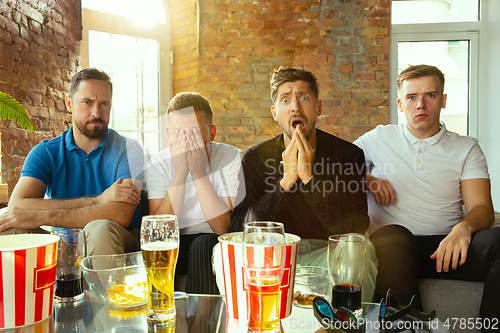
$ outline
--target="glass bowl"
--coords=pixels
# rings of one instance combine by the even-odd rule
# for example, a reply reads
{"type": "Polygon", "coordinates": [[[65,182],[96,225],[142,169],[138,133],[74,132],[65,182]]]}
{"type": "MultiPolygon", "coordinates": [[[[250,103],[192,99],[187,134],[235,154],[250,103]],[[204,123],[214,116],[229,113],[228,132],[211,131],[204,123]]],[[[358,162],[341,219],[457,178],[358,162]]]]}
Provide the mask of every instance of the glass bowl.
{"type": "Polygon", "coordinates": [[[140,251],[125,254],[109,255],[96,255],[85,257],[81,264],[84,277],[88,284],[90,290],[102,301],[106,304],[116,308],[133,308],[145,305],[147,300],[147,275],[146,268],[143,261],[142,253],[140,251]]]}
{"type": "Polygon", "coordinates": [[[329,301],[331,300],[332,287],[331,284],[327,269],[321,267],[311,266],[297,266],[296,271],[294,289],[294,299],[293,304],[296,306],[306,308],[312,308],[312,300],[317,296],[323,297],[329,301]]]}

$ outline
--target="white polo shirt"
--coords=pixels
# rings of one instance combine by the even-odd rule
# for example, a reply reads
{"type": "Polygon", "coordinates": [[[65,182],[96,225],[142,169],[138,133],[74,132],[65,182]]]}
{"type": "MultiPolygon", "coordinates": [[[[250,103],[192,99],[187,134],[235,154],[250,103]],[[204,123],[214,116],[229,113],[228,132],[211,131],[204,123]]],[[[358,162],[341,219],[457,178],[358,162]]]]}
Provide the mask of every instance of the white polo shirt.
{"type": "Polygon", "coordinates": [[[396,204],[387,206],[377,205],[371,194],[368,195],[368,206],[371,223],[368,232],[370,233],[384,225],[395,224],[405,226],[415,235],[444,235],[449,233],[454,225],[461,221],[462,207],[463,203],[460,184],[461,180],[483,178],[489,179],[486,159],[476,139],[447,131],[442,122],[440,132],[432,137],[421,140],[412,135],[405,124],[399,125],[380,125],[353,142],[364,150],[368,170],[371,175],[388,180],[396,193],[396,204]]]}
{"type": "MultiPolygon", "coordinates": [[[[243,152],[239,149],[233,146],[227,144],[212,142],[211,147],[210,165],[207,169],[207,173],[210,181],[214,187],[215,192],[221,197],[236,197],[240,181],[238,177],[241,169],[241,160],[243,152]]],[[[163,199],[166,195],[173,176],[173,170],[171,162],[170,148],[167,148],[154,155],[150,160],[146,168],[145,175],[147,190],[149,199],[163,199]]],[[[182,216],[179,221],[180,234],[214,233],[205,218],[199,202],[192,176],[190,172],[186,178],[185,195],[182,216]]]]}

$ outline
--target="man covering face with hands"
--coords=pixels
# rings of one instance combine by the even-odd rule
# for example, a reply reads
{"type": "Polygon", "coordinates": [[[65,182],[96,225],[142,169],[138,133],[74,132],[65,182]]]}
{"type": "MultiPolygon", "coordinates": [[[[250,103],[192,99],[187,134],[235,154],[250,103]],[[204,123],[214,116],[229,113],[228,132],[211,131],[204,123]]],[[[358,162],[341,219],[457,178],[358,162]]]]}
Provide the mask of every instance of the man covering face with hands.
{"type": "Polygon", "coordinates": [[[217,236],[230,230],[230,215],[234,205],[239,184],[238,178],[241,167],[241,151],[235,147],[225,144],[213,142],[216,135],[216,127],[212,122],[212,109],[208,100],[196,92],[184,92],[176,95],[170,103],[167,114],[168,122],[167,132],[171,146],[153,156],[149,162],[146,171],[146,180],[148,191],[150,214],[173,214],[178,217],[181,236],[179,256],[176,275],[188,274],[186,292],[206,294],[218,293],[215,284],[215,278],[212,272],[211,259],[212,248],[218,242],[217,236]]]}

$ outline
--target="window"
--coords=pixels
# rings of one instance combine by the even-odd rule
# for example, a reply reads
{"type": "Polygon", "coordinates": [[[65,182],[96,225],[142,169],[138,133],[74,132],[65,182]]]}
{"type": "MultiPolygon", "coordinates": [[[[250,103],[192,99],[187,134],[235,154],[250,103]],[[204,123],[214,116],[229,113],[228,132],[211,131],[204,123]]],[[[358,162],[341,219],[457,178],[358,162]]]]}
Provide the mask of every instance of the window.
{"type": "Polygon", "coordinates": [[[161,0],[141,0],[140,2],[135,0],[82,0],[82,8],[88,9],[131,18],[137,22],[141,22],[142,24],[157,23],[166,24],[165,8],[161,0]]]}
{"type": "Polygon", "coordinates": [[[81,46],[82,68],[95,67],[106,71],[111,77],[113,84],[113,102],[110,122],[109,126],[123,135],[137,140],[143,147],[148,156],[153,154],[167,147],[168,141],[166,137],[166,119],[162,116],[172,96],[171,75],[172,46],[170,25],[165,10],[169,6],[165,0],[130,1],[126,0],[82,0],[83,38],[81,46]]]}
{"type": "MultiPolygon", "coordinates": [[[[454,41],[451,35],[446,39],[434,41],[430,41],[428,35],[425,42],[422,37],[417,41],[398,41],[398,74],[410,65],[425,64],[433,65],[441,69],[445,76],[445,91],[448,95],[447,106],[441,112],[441,119],[445,124],[448,130],[464,135],[468,135],[468,115],[475,112],[468,112],[471,109],[469,101],[469,53],[471,40],[458,38],[454,41]]],[[[400,112],[398,112],[398,123],[406,123],[405,116],[400,112]]],[[[406,39],[412,39],[408,34],[406,39]]]]}
{"type": "Polygon", "coordinates": [[[405,123],[406,119],[398,110],[396,101],[398,96],[396,78],[400,71],[411,65],[426,64],[433,65],[441,69],[445,75],[445,91],[448,95],[447,106],[441,113],[441,119],[445,124],[448,130],[456,132],[462,135],[469,135],[477,137],[478,133],[478,90],[478,75],[479,41],[477,27],[471,26],[470,22],[452,23],[457,20],[478,19],[478,0],[464,0],[452,1],[393,1],[393,18],[398,17],[392,25],[391,42],[391,58],[397,60],[390,63],[390,93],[391,123],[405,123]],[[421,3],[423,8],[427,8],[429,14],[424,16],[429,23],[413,19],[419,16],[412,12],[400,11],[404,6],[408,10],[417,3],[421,3]],[[455,10],[452,15],[452,9],[457,6],[455,10]],[[451,22],[445,24],[436,22],[451,22]],[[442,4],[448,5],[443,9],[442,4]],[[403,24],[394,24],[399,21],[403,24]],[[406,24],[410,22],[416,24],[406,24]]]}
{"type": "Polygon", "coordinates": [[[392,24],[405,24],[428,23],[460,22],[479,21],[479,0],[407,0],[403,1],[399,0],[392,0],[391,7],[392,24]]]}
{"type": "Polygon", "coordinates": [[[152,153],[159,151],[160,137],[161,128],[159,122],[159,83],[158,40],[148,39],[105,32],[89,30],[89,67],[95,67],[104,70],[112,77],[113,85],[113,102],[110,123],[110,127],[116,130],[123,135],[135,139],[142,145],[144,149],[152,153]]]}

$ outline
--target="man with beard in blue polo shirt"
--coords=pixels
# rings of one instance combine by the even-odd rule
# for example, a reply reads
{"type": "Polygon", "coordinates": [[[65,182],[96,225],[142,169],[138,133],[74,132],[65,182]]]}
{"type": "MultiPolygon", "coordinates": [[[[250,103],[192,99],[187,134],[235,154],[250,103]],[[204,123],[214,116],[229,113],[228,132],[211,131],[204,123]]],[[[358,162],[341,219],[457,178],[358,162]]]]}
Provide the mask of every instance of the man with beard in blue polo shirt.
{"type": "Polygon", "coordinates": [[[88,255],[99,254],[113,254],[139,250],[140,215],[137,209],[142,186],[142,172],[144,157],[141,146],[134,140],[123,137],[113,130],[108,128],[111,108],[112,84],[108,75],[100,70],[91,68],[82,70],[72,78],[70,95],[66,97],[66,107],[72,114],[73,126],[54,139],[43,141],[32,149],[26,158],[20,178],[12,194],[7,211],[0,216],[0,234],[35,232],[41,232],[40,226],[50,226],[58,228],[83,228],[86,236],[88,255]]]}

